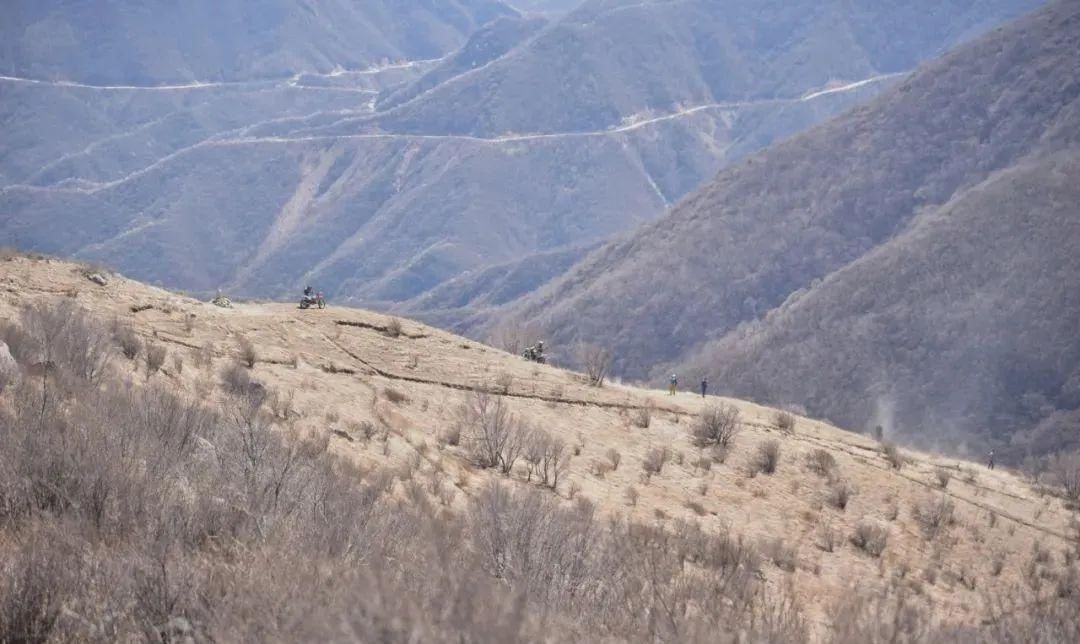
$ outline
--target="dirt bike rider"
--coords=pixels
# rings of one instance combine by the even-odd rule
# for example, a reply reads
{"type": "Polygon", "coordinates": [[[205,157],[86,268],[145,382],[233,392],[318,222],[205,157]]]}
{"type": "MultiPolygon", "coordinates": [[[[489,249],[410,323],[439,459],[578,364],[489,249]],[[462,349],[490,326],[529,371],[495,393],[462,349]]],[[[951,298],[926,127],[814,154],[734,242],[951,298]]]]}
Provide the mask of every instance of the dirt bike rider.
{"type": "Polygon", "coordinates": [[[312,286],[309,285],[304,289],[303,294],[304,298],[308,300],[313,300],[315,296],[315,292],[312,286]]]}

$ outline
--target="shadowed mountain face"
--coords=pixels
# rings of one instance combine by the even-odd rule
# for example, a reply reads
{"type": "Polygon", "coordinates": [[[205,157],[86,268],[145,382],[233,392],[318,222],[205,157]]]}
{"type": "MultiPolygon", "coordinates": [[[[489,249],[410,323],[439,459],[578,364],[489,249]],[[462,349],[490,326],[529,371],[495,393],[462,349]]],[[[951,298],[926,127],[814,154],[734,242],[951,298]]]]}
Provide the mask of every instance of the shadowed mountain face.
{"type": "Polygon", "coordinates": [[[884,424],[905,435],[942,440],[956,449],[958,435],[997,443],[1060,410],[1077,408],[1080,311],[1080,269],[1073,252],[1080,240],[1077,182],[1080,121],[1080,5],[1063,1],[938,60],[868,105],[728,169],[663,219],[593,253],[551,287],[512,310],[516,320],[544,319],[557,345],[580,339],[605,342],[617,352],[619,372],[635,376],[658,375],[674,368],[691,378],[710,373],[719,389],[777,402],[798,403],[849,426],[884,424]]]}
{"type": "MultiPolygon", "coordinates": [[[[0,80],[0,118],[7,147],[0,162],[0,233],[16,245],[109,262],[133,276],[191,290],[279,296],[315,281],[335,299],[394,307],[450,324],[510,297],[510,290],[463,282],[520,262],[530,278],[510,281],[514,288],[539,285],[562,270],[550,257],[564,257],[654,218],[728,164],[870,98],[916,64],[957,41],[1037,5],[1035,0],[917,2],[914,9],[879,8],[872,3],[830,2],[589,2],[559,19],[523,18],[504,5],[488,2],[382,3],[288,3],[280,1],[253,18],[248,4],[227,5],[217,23],[240,34],[234,41],[215,34],[215,48],[162,37],[157,23],[137,24],[134,8],[102,30],[81,10],[20,9],[0,58],[13,77],[0,80]],[[102,53],[71,61],[64,52],[82,47],[137,61],[134,68],[101,64],[107,75],[93,75],[93,60],[111,60],[102,53]],[[31,45],[41,30],[79,35],[69,49],[53,47],[39,56],[31,45]],[[160,56],[136,55],[152,43],[163,43],[160,56]]],[[[160,15],[172,34],[198,22],[199,6],[184,5],[160,15]]]]}

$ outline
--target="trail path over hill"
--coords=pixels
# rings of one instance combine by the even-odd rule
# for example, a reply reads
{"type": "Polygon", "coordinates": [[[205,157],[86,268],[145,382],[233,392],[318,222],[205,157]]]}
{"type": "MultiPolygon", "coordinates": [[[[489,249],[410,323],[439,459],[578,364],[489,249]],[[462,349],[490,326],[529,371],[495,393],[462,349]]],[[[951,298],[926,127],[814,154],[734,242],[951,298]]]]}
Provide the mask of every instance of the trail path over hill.
{"type": "Polygon", "coordinates": [[[64,80],[53,80],[4,75],[0,75],[0,82],[36,85],[61,89],[79,89],[109,92],[174,92],[193,91],[219,88],[247,88],[271,86],[330,91],[346,91],[377,94],[375,90],[344,87],[303,85],[301,81],[306,78],[339,78],[351,76],[369,76],[437,64],[446,58],[411,60],[352,70],[339,68],[331,72],[299,72],[283,77],[237,81],[193,81],[182,83],[151,85],[103,85],[64,80]]]}
{"type": "MultiPolygon", "coordinates": [[[[144,167],[112,181],[97,183],[86,182],[78,187],[37,186],[22,184],[10,185],[0,189],[0,194],[10,191],[92,194],[113,188],[143,176],[181,156],[209,147],[298,144],[372,140],[395,140],[425,142],[443,142],[450,141],[484,145],[500,145],[618,136],[708,111],[749,109],[762,107],[790,105],[813,101],[826,96],[853,91],[872,84],[889,81],[904,75],[900,73],[882,75],[813,92],[801,97],[718,102],[680,108],[670,113],[657,116],[645,114],[633,115],[625,119],[626,123],[599,130],[546,133],[516,134],[488,137],[452,134],[372,133],[299,135],[291,136],[242,136],[246,133],[264,125],[300,120],[306,117],[282,117],[221,133],[192,145],[178,150],[144,167]]],[[[59,163],[59,159],[51,162],[31,176],[37,176],[47,168],[59,163]]]]}

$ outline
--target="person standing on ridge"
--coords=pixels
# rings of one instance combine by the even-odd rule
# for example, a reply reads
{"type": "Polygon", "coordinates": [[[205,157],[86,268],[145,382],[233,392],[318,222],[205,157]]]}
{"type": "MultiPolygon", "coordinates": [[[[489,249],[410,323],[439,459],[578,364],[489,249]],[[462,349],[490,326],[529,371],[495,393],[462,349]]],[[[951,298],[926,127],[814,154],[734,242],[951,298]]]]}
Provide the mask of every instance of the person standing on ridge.
{"type": "Polygon", "coordinates": [[[677,387],[677,374],[672,374],[670,378],[669,387],[669,395],[675,396],[677,387]]]}
{"type": "Polygon", "coordinates": [[[707,377],[703,377],[701,383],[701,394],[702,398],[706,398],[708,383],[707,377]]]}
{"type": "Polygon", "coordinates": [[[988,469],[993,470],[994,468],[994,450],[990,450],[988,456],[988,469]]]}

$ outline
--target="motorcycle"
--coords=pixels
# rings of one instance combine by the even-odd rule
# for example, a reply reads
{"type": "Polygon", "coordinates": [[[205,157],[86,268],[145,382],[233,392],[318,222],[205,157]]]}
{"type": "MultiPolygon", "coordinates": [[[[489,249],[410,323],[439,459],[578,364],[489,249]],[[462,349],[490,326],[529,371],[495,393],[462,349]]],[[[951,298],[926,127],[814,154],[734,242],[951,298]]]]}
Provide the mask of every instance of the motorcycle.
{"type": "Polygon", "coordinates": [[[316,306],[319,309],[326,309],[326,303],[325,298],[322,292],[320,292],[312,296],[303,296],[300,301],[299,308],[305,310],[316,306]]]}

